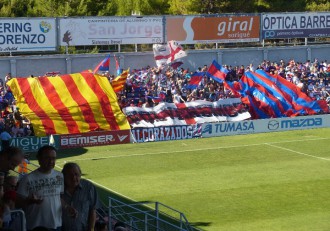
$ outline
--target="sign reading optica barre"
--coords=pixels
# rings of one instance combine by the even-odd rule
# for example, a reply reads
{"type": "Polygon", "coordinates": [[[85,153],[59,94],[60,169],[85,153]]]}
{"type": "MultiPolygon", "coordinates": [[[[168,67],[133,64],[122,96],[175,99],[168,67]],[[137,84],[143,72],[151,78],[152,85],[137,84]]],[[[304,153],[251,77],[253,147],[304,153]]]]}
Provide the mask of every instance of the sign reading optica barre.
{"type": "Polygon", "coordinates": [[[62,18],[59,20],[60,30],[60,45],[64,46],[87,45],[102,45],[125,44],[142,44],[163,43],[163,17],[93,17],[89,18],[62,18]]]}
{"type": "Polygon", "coordinates": [[[0,52],[18,52],[41,51],[54,51],[56,48],[56,28],[55,19],[46,18],[42,18],[32,19],[27,18],[25,19],[1,19],[0,26],[0,52]]]}
{"type": "Polygon", "coordinates": [[[265,39],[288,38],[297,38],[320,37],[330,37],[330,12],[314,12],[310,13],[293,13],[271,14],[262,14],[262,38],[265,39]]]}
{"type": "Polygon", "coordinates": [[[183,17],[166,17],[166,21],[167,41],[174,40],[189,44],[203,42],[220,42],[224,43],[237,42],[251,42],[260,40],[260,16],[252,15],[236,15],[226,16],[228,15],[220,16],[218,17],[185,16],[183,17]]]}

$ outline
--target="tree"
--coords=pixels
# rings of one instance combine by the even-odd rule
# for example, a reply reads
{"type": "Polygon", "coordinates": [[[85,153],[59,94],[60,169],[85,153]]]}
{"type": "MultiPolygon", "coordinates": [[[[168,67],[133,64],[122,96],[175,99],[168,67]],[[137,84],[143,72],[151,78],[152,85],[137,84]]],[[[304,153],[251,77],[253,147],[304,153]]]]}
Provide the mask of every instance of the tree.
{"type": "Polygon", "coordinates": [[[169,8],[169,14],[176,15],[180,15],[191,14],[192,12],[190,10],[191,0],[169,0],[168,3],[170,7],[169,8]]]}
{"type": "Polygon", "coordinates": [[[307,3],[306,10],[309,11],[329,11],[330,9],[330,2],[327,0],[308,0],[307,3]]]}
{"type": "Polygon", "coordinates": [[[30,0],[4,0],[6,1],[1,1],[0,6],[0,16],[3,17],[27,17],[28,15],[28,10],[31,3],[30,4],[30,0]]]}

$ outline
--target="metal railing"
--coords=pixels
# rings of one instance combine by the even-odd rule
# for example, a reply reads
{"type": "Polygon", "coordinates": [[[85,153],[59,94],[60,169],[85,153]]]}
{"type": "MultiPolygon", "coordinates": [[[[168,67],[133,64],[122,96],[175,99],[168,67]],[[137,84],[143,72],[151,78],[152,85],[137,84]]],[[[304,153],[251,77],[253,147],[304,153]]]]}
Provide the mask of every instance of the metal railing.
{"type": "Polygon", "coordinates": [[[9,224],[5,225],[8,230],[13,230],[26,231],[26,223],[25,214],[23,210],[18,209],[16,210],[12,210],[10,211],[11,221],[10,220],[9,224]]]}
{"type": "Polygon", "coordinates": [[[183,213],[172,208],[168,206],[158,202],[149,202],[127,203],[118,200],[110,197],[109,200],[109,227],[112,227],[116,220],[117,221],[124,222],[127,226],[129,230],[138,231],[136,230],[151,231],[196,231],[197,229],[192,227],[183,213]]]}

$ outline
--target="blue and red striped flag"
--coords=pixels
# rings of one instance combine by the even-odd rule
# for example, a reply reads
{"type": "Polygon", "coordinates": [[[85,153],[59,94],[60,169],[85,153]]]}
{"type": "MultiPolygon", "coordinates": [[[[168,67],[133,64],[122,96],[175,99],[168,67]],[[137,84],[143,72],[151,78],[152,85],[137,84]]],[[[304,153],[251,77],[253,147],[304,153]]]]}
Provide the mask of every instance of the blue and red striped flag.
{"type": "Polygon", "coordinates": [[[210,66],[207,72],[207,76],[220,83],[221,83],[225,80],[226,76],[227,75],[229,71],[221,65],[219,64],[214,60],[210,66]]]}
{"type": "Polygon", "coordinates": [[[262,118],[269,118],[286,117],[300,115],[310,115],[322,112],[328,112],[329,110],[325,102],[321,100],[317,101],[313,100],[304,93],[294,84],[286,80],[279,76],[273,76],[262,70],[258,70],[255,72],[246,72],[238,82],[234,82],[224,81],[224,86],[231,90],[235,94],[241,96],[242,102],[249,105],[249,111],[253,119],[262,118]]]}
{"type": "Polygon", "coordinates": [[[158,96],[148,96],[146,97],[150,99],[155,103],[159,103],[164,101],[166,96],[165,94],[166,93],[161,91],[158,96]]]}
{"type": "Polygon", "coordinates": [[[195,72],[191,77],[189,83],[186,87],[186,89],[196,89],[200,83],[202,79],[206,74],[205,72],[195,72]]]}
{"type": "Polygon", "coordinates": [[[110,63],[110,55],[108,55],[105,59],[100,62],[95,68],[93,72],[94,74],[100,71],[109,71],[110,63]]]}

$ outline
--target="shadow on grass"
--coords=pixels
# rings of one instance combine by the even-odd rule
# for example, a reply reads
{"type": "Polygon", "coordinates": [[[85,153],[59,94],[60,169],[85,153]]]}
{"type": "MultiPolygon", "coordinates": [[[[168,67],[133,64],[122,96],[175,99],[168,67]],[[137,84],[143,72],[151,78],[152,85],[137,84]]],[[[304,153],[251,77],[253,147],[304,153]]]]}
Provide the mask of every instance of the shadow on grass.
{"type": "MultiPolygon", "coordinates": [[[[86,148],[80,147],[82,148],[63,149],[58,149],[56,153],[57,153],[57,155],[56,159],[59,160],[63,158],[77,156],[83,155],[83,154],[87,153],[88,150],[86,148]]],[[[29,152],[29,160],[36,160],[36,156],[37,152],[29,152]]]]}
{"type": "MultiPolygon", "coordinates": [[[[104,205],[108,206],[109,202],[109,197],[113,198],[127,204],[138,203],[148,203],[153,201],[134,201],[122,195],[118,195],[118,194],[106,189],[101,187],[97,185],[95,185],[96,189],[97,189],[100,200],[102,201],[104,205]]],[[[190,223],[191,228],[192,226],[193,231],[204,231],[203,227],[206,227],[211,226],[212,222],[194,222],[190,223]]],[[[164,220],[165,220],[173,224],[178,224],[179,220],[176,219],[170,216],[165,216],[167,215],[162,214],[164,220]]],[[[145,206],[141,205],[141,210],[146,210],[146,209],[151,211],[154,210],[150,207],[145,206]]]]}
{"type": "Polygon", "coordinates": [[[79,156],[84,154],[87,153],[88,150],[85,148],[81,147],[81,148],[63,149],[59,149],[57,152],[57,159],[59,159],[70,156],[70,157],[75,156],[79,156]]]}

